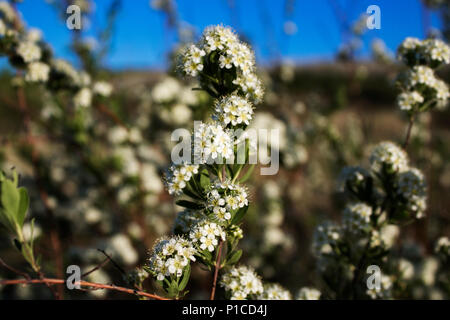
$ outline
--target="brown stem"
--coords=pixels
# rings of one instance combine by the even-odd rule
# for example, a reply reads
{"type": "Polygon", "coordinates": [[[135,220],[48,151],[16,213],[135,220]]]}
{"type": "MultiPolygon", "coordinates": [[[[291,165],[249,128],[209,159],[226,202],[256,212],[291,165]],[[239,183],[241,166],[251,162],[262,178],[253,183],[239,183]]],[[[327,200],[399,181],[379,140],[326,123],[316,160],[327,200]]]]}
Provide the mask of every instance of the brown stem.
{"type": "Polygon", "coordinates": [[[25,278],[26,279],[31,279],[31,277],[26,273],[16,269],[12,267],[7,264],[0,258],[0,265],[9,270],[25,278]]]}
{"type": "Polygon", "coordinates": [[[220,265],[222,250],[223,245],[223,241],[221,239],[219,245],[218,250],[218,254],[217,259],[215,265],[215,270],[213,280],[212,288],[210,298],[210,300],[214,300],[215,296],[216,287],[217,285],[218,273],[221,267],[220,265]]]}
{"type": "Polygon", "coordinates": [[[412,129],[414,122],[414,116],[411,116],[409,120],[409,124],[408,125],[406,137],[403,145],[403,149],[407,150],[406,149],[410,141],[410,140],[412,129]]]}
{"type": "Polygon", "coordinates": [[[104,267],[110,260],[110,259],[111,258],[107,257],[99,264],[95,267],[89,271],[81,275],[82,279],[83,278],[87,277],[90,274],[104,267]]]}
{"type": "Polygon", "coordinates": [[[112,111],[102,104],[97,104],[96,107],[100,112],[104,114],[112,120],[115,124],[120,126],[127,130],[129,130],[129,129],[125,123],[112,111]]]}
{"type": "MultiPolygon", "coordinates": [[[[78,284],[83,287],[111,290],[114,291],[118,291],[126,293],[145,297],[157,300],[171,300],[166,298],[156,295],[145,292],[113,285],[109,285],[90,282],[82,280],[75,282],[75,286],[78,284]]],[[[45,278],[40,279],[30,279],[8,280],[0,280],[0,285],[17,285],[24,284],[26,285],[31,284],[64,285],[66,280],[59,279],[45,278]]]]}

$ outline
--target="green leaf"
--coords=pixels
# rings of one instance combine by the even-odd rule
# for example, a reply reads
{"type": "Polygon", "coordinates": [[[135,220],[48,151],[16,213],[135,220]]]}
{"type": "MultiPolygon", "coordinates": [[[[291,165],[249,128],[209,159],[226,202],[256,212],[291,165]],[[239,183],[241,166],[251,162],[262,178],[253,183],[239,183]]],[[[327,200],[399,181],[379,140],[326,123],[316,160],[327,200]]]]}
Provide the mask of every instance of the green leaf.
{"type": "Polygon", "coordinates": [[[2,183],[1,188],[1,202],[5,211],[7,212],[7,214],[14,218],[14,221],[17,221],[16,218],[19,207],[20,199],[20,194],[14,182],[6,178],[2,183]]]}
{"type": "Polygon", "coordinates": [[[7,229],[12,233],[14,234],[16,233],[14,221],[10,219],[10,217],[4,210],[0,208],[0,223],[7,229]]]}
{"type": "Polygon", "coordinates": [[[191,269],[190,264],[188,264],[184,272],[183,277],[178,287],[178,289],[180,292],[184,290],[188,282],[190,277],[191,269]]]}
{"type": "Polygon", "coordinates": [[[186,200],[179,200],[175,202],[177,203],[176,204],[183,207],[190,209],[197,210],[203,209],[205,207],[201,204],[197,203],[186,200]]]}
{"type": "Polygon", "coordinates": [[[242,221],[248,209],[248,206],[247,206],[238,210],[237,212],[231,221],[231,224],[237,224],[242,221]]]}
{"type": "Polygon", "coordinates": [[[205,169],[200,175],[200,185],[203,190],[206,190],[210,185],[210,179],[208,171],[205,169]]]}
{"type": "Polygon", "coordinates": [[[250,178],[253,171],[255,167],[254,163],[253,165],[250,165],[250,167],[247,171],[242,177],[239,181],[240,183],[244,183],[245,182],[250,178]]]}
{"type": "Polygon", "coordinates": [[[201,199],[198,195],[191,191],[187,188],[184,188],[183,191],[183,193],[190,197],[194,199],[201,199]]]}
{"type": "Polygon", "coordinates": [[[231,254],[231,257],[227,260],[227,264],[230,265],[232,265],[238,262],[242,255],[242,250],[237,250],[231,254]]]}
{"type": "Polygon", "coordinates": [[[28,193],[26,189],[22,187],[22,188],[17,189],[19,190],[20,197],[19,206],[17,214],[17,222],[21,228],[23,226],[29,205],[29,198],[28,193]]]}

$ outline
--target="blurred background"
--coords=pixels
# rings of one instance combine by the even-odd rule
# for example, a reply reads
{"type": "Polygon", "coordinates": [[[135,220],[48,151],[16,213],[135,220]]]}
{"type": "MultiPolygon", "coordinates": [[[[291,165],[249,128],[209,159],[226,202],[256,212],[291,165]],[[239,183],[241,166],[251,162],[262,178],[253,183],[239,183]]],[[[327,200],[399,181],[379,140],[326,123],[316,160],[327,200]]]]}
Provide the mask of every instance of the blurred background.
{"type": "MultiPolygon", "coordinates": [[[[6,58],[0,58],[0,164],[4,171],[15,167],[31,194],[30,216],[37,219],[36,246],[49,276],[64,277],[65,266],[76,263],[86,272],[105,258],[97,249],[106,250],[127,273],[143,265],[155,239],[171,232],[174,219],[181,210],[163,188],[162,174],[170,162],[170,133],[175,128],[192,126],[192,120],[206,119],[211,111],[212,100],[201,92],[190,90],[196,85],[176,74],[176,54],[183,44],[196,41],[205,27],[212,24],[231,26],[255,50],[258,69],[266,90],[264,103],[257,106],[253,127],[280,128],[281,139],[276,146],[281,156],[281,167],[277,176],[260,176],[257,169],[249,181],[251,205],[244,224],[243,262],[253,266],[266,280],[280,283],[294,293],[301,286],[320,286],[311,252],[311,237],[315,226],[326,219],[339,219],[344,202],[336,192],[336,178],[345,165],[367,165],[368,154],[375,144],[384,140],[403,141],[408,121],[396,105],[395,79],[403,67],[395,58],[396,49],[406,37],[450,39],[450,1],[328,0],[309,1],[295,0],[272,1],[266,0],[142,0],[62,1],[26,0],[16,5],[28,27],[38,28],[55,55],[86,71],[94,78],[111,82],[114,88],[110,98],[88,113],[62,116],[60,109],[64,96],[56,102],[34,85],[25,90],[32,123],[30,131],[40,156],[36,160],[23,142],[25,135],[30,135],[23,124],[24,114],[15,107],[17,98],[13,90],[15,75],[6,58]],[[73,32],[65,26],[67,4],[79,4],[83,12],[82,30],[73,32]],[[366,29],[367,7],[374,4],[381,9],[381,29],[366,29]]],[[[423,114],[414,128],[409,153],[413,163],[425,172],[429,188],[427,218],[402,229],[401,244],[414,263],[420,290],[411,290],[410,298],[444,298],[444,294],[432,282],[422,279],[437,237],[450,235],[449,193],[450,189],[450,114],[448,109],[434,113],[423,114]]],[[[0,298],[50,298],[50,292],[44,287],[0,287],[0,298]]],[[[126,285],[125,275],[110,263],[88,276],[91,281],[126,285]]],[[[11,239],[0,229],[0,258],[19,268],[27,268],[11,245],[11,239]]],[[[203,270],[194,270],[190,298],[206,298],[211,281],[203,270]]],[[[67,298],[127,298],[120,294],[102,291],[64,293],[67,298]]],[[[448,68],[441,68],[437,74],[448,83],[450,75],[448,68]]],[[[0,277],[11,278],[15,276],[2,268],[0,277]]],[[[146,289],[157,290],[152,281],[145,281],[146,289]]]]}

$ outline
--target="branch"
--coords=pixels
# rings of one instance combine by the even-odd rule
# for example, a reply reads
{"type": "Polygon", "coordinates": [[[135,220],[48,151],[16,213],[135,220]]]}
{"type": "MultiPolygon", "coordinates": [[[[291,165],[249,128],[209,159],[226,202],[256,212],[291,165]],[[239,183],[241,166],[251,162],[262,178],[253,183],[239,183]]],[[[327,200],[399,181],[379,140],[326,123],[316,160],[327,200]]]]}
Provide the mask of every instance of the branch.
{"type": "Polygon", "coordinates": [[[89,271],[81,275],[82,278],[86,277],[90,274],[100,269],[106,265],[110,260],[110,259],[111,258],[107,257],[99,264],[95,267],[89,271]]]}
{"type": "Polygon", "coordinates": [[[212,288],[210,298],[210,300],[214,300],[216,288],[217,284],[218,272],[220,268],[221,253],[222,253],[223,242],[224,241],[220,240],[218,251],[217,261],[216,262],[212,288]]]}
{"type": "Polygon", "coordinates": [[[25,278],[30,280],[31,278],[27,273],[23,272],[12,267],[7,264],[0,258],[0,265],[13,272],[25,278]]]}
{"type": "Polygon", "coordinates": [[[106,256],[106,258],[110,260],[113,264],[121,273],[121,274],[126,276],[126,273],[124,269],[120,267],[120,265],[112,259],[112,257],[105,252],[105,251],[101,249],[96,249],[100,252],[106,256]]]}
{"type": "MultiPolygon", "coordinates": [[[[113,285],[109,285],[90,282],[85,281],[81,280],[74,283],[75,285],[79,285],[83,287],[87,287],[99,289],[104,289],[113,291],[117,291],[126,293],[145,297],[157,300],[171,300],[154,294],[152,294],[145,292],[117,286],[113,285]]],[[[29,285],[29,284],[64,285],[66,280],[59,279],[45,278],[40,279],[30,279],[8,280],[0,280],[0,285],[22,285],[20,284],[29,285]]]]}
{"type": "Polygon", "coordinates": [[[403,145],[403,149],[407,150],[406,149],[409,143],[412,130],[412,129],[414,122],[414,118],[415,117],[411,116],[409,122],[406,137],[403,145]]]}

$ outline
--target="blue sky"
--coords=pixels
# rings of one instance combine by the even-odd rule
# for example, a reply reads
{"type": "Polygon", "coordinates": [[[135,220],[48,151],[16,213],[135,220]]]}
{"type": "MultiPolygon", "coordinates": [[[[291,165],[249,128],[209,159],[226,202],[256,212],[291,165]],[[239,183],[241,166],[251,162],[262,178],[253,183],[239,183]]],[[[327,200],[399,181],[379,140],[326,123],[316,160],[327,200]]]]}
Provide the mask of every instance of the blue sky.
{"type": "MultiPolygon", "coordinates": [[[[179,15],[182,20],[194,25],[198,32],[208,25],[221,23],[232,26],[250,40],[256,52],[259,63],[270,64],[274,58],[274,53],[279,53],[279,57],[292,59],[300,63],[332,59],[341,42],[341,33],[332,4],[336,2],[349,21],[354,21],[373,3],[381,8],[381,29],[368,31],[363,37],[364,43],[361,57],[367,57],[371,41],[375,38],[382,38],[390,50],[394,51],[400,42],[408,36],[424,37],[424,17],[420,0],[294,0],[294,12],[287,18],[285,14],[284,6],[285,1],[275,0],[233,0],[235,7],[234,11],[230,10],[229,4],[230,0],[176,0],[179,15]],[[283,33],[283,24],[288,19],[297,23],[298,31],[295,35],[288,37],[283,33]]],[[[176,35],[165,28],[166,22],[164,14],[151,9],[148,0],[122,0],[122,7],[115,32],[112,51],[106,61],[107,66],[117,69],[138,68],[164,68],[167,62],[166,55],[176,42],[176,35]]],[[[46,41],[52,44],[56,55],[72,60],[68,46],[70,42],[70,32],[59,18],[54,8],[50,6],[43,0],[26,0],[18,6],[29,27],[39,27],[44,32],[46,41]]],[[[104,22],[105,9],[112,0],[96,0],[96,7],[91,26],[86,31],[87,36],[94,34],[104,22]]],[[[439,19],[435,13],[430,13],[429,20],[432,26],[439,27],[439,19]]]]}

